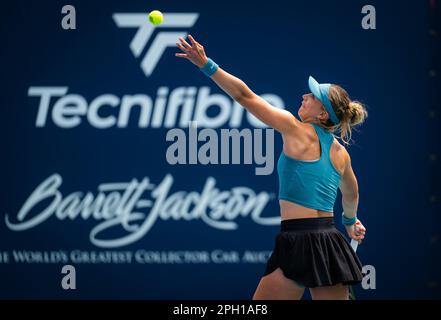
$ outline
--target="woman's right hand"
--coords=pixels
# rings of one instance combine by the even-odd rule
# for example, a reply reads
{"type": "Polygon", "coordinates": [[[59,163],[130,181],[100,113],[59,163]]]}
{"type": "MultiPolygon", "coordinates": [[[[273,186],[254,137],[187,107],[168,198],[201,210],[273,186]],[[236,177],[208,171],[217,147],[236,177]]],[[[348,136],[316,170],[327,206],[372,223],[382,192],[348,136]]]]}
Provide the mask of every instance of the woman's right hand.
{"type": "Polygon", "coordinates": [[[208,59],[204,51],[204,47],[200,44],[190,35],[188,37],[191,43],[191,45],[181,37],[178,39],[181,41],[176,43],[177,45],[184,53],[176,53],[175,56],[185,58],[189,60],[194,64],[200,68],[201,68],[207,63],[208,59]]]}
{"type": "Polygon", "coordinates": [[[366,229],[362,224],[360,220],[357,219],[357,221],[355,224],[351,225],[345,225],[345,227],[349,237],[352,239],[356,240],[360,245],[365,236],[366,230],[366,229]]]}

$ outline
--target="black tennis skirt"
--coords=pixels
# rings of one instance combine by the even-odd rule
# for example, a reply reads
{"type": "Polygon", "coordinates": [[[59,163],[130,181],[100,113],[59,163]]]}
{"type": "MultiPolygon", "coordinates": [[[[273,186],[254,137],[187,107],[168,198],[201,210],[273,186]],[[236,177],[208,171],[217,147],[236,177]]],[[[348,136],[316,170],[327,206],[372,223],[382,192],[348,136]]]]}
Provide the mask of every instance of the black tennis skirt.
{"type": "Polygon", "coordinates": [[[305,287],[310,288],[325,286],[331,286],[339,284],[350,285],[357,284],[362,281],[362,265],[347,239],[335,227],[333,217],[324,217],[322,218],[315,218],[295,219],[285,220],[281,222],[281,231],[276,237],[274,249],[268,261],[264,275],[268,275],[280,267],[286,277],[291,279],[298,284],[305,287]]]}

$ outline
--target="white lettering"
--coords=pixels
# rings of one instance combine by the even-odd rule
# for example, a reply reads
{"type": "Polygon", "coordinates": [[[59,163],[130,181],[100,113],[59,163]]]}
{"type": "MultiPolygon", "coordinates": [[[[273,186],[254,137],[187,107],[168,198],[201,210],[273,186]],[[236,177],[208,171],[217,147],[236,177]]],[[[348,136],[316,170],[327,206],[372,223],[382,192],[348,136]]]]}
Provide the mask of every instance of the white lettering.
{"type": "Polygon", "coordinates": [[[36,127],[43,127],[46,125],[46,121],[49,108],[50,98],[53,96],[62,96],[66,94],[68,90],[68,87],[30,87],[28,90],[28,96],[40,96],[40,103],[38,109],[37,117],[36,122],[36,127]]]}
{"type": "Polygon", "coordinates": [[[115,125],[116,121],[115,116],[110,116],[105,117],[99,116],[98,111],[102,106],[108,105],[112,107],[117,107],[120,102],[119,98],[113,95],[109,94],[105,94],[98,97],[93,100],[90,104],[88,112],[87,117],[92,126],[97,127],[95,128],[102,129],[109,128],[115,125]]]}
{"type": "MultiPolygon", "coordinates": [[[[158,87],[156,99],[143,94],[125,95],[121,98],[112,94],[105,94],[97,96],[89,103],[82,95],[68,93],[68,87],[29,87],[27,96],[40,98],[36,121],[36,127],[46,127],[48,118],[57,126],[64,129],[70,129],[79,126],[85,120],[93,127],[100,129],[106,129],[115,127],[124,128],[130,125],[129,120],[134,106],[140,106],[139,118],[136,125],[140,128],[163,128],[187,127],[190,121],[197,121],[200,127],[217,128],[227,125],[233,128],[244,126],[243,116],[246,112],[248,123],[255,127],[267,127],[262,122],[246,111],[240,105],[225,94],[212,94],[209,87],[178,87],[171,90],[167,87],[158,87]],[[208,110],[215,110],[214,115],[209,114],[208,110]],[[52,107],[52,113],[48,112],[52,107]]],[[[283,99],[273,94],[263,94],[263,98],[276,107],[284,108],[283,99]]]]}
{"type": "Polygon", "coordinates": [[[4,215],[6,226],[12,231],[24,231],[35,227],[52,217],[59,220],[90,219],[101,221],[91,230],[90,237],[91,243],[99,247],[120,247],[136,242],[147,234],[154,225],[158,219],[166,221],[170,219],[188,221],[201,220],[211,227],[222,230],[234,230],[238,228],[237,219],[249,216],[253,222],[263,225],[275,225],[280,223],[280,217],[261,217],[262,212],[271,198],[270,194],[263,191],[257,194],[249,188],[241,186],[235,187],[228,191],[221,191],[215,187],[217,181],[212,177],[208,177],[201,193],[180,191],[174,193],[170,192],[174,181],[173,176],[168,173],[158,185],[153,185],[147,177],[139,181],[135,179],[128,183],[106,183],[98,186],[98,193],[95,197],[90,191],[85,194],[77,191],[64,196],[59,189],[62,183],[62,177],[58,174],[53,174],[40,184],[31,194],[18,213],[15,219],[9,214],[4,215]],[[113,239],[105,236],[113,233],[105,232],[110,229],[121,236],[113,239]],[[149,198],[144,198],[143,194],[147,191],[151,192],[149,198]],[[42,202],[47,206],[41,210],[42,202]],[[144,209],[149,208],[147,213],[144,209]]]}
{"type": "Polygon", "coordinates": [[[66,274],[62,279],[61,284],[62,288],[66,290],[72,289],[76,289],[76,270],[74,266],[70,265],[64,265],[62,268],[61,272],[62,274],[66,274]]]}

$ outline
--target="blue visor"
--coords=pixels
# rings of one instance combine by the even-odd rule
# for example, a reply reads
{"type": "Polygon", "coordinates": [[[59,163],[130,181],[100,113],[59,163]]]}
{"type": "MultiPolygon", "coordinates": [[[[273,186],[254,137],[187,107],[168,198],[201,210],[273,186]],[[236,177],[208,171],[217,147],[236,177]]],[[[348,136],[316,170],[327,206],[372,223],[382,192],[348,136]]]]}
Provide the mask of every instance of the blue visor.
{"type": "Polygon", "coordinates": [[[331,102],[328,97],[329,91],[331,84],[325,83],[327,84],[320,84],[311,76],[309,76],[308,82],[311,93],[321,102],[328,113],[330,117],[330,119],[335,125],[339,123],[340,123],[340,121],[337,117],[333,109],[331,102]]]}

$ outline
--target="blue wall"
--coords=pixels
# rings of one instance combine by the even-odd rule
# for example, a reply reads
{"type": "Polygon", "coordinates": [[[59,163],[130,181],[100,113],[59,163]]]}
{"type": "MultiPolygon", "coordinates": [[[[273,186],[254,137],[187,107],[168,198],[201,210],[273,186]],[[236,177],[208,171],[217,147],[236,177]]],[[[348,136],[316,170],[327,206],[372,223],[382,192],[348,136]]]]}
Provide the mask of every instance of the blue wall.
{"type": "MultiPolygon", "coordinates": [[[[359,255],[364,265],[373,265],[376,271],[376,290],[355,289],[359,299],[422,298],[440,298],[440,229],[439,204],[431,197],[430,180],[434,172],[428,156],[440,149],[431,135],[428,114],[436,96],[430,93],[430,52],[428,3],[417,1],[403,3],[370,1],[376,8],[376,30],[364,30],[361,26],[363,1],[307,1],[286,2],[227,1],[177,1],[71,1],[76,10],[77,30],[63,30],[61,9],[66,3],[57,1],[32,3],[11,2],[1,11],[2,61],[1,84],[2,138],[0,248],[0,298],[224,299],[250,299],[264,270],[264,260],[271,249],[278,230],[277,175],[255,175],[255,165],[170,165],[166,159],[168,128],[161,121],[158,127],[139,125],[140,109],[134,109],[127,125],[97,128],[86,115],[77,117],[79,124],[69,128],[60,127],[54,107],[61,97],[51,98],[45,121],[37,123],[40,98],[29,93],[30,87],[66,87],[73,100],[86,102],[85,108],[91,112],[93,99],[106,94],[120,100],[127,95],[144,95],[156,102],[159,87],[167,87],[169,96],[179,87],[193,87],[199,95],[208,86],[211,95],[220,95],[229,101],[227,109],[235,111],[233,101],[189,62],[175,57],[176,48],[166,48],[151,74],[147,76],[141,67],[142,59],[160,36],[172,32],[190,33],[205,46],[206,51],[221,67],[245,81],[256,93],[277,96],[283,106],[297,116],[302,94],[307,92],[307,76],[312,75],[320,81],[340,84],[356,99],[366,104],[369,114],[367,122],[354,133],[355,143],[348,148],[360,188],[359,215],[368,230],[367,239],[359,249],[359,255]],[[139,195],[138,207],[131,208],[128,224],[117,217],[129,217],[115,209],[115,201],[130,189],[101,192],[110,203],[96,216],[64,216],[66,208],[29,227],[13,230],[41,214],[57,201],[53,195],[35,204],[27,215],[18,214],[39,185],[55,174],[60,179],[57,188],[60,199],[74,207],[73,199],[98,198],[100,184],[146,181],[150,186],[139,195]],[[198,13],[193,26],[156,28],[139,56],[135,57],[129,47],[137,29],[118,27],[113,17],[116,12],[146,14],[155,9],[168,13],[198,13]],[[189,199],[189,192],[201,194],[209,181],[215,181],[213,188],[225,193],[216,208],[213,192],[207,199],[205,217],[173,217],[169,214],[183,208],[179,196],[189,199]],[[199,253],[200,263],[184,262],[139,263],[133,256],[144,252],[182,252],[199,253]],[[158,186],[168,176],[173,179],[166,197],[170,206],[161,203],[162,215],[146,227],[156,211],[152,207],[158,186]],[[61,269],[67,263],[76,267],[77,290],[61,289],[61,269]],[[235,216],[220,204],[241,205],[240,201],[263,200],[263,207],[254,206],[254,215],[245,208],[235,216]],[[87,255],[112,253],[119,256],[110,262],[82,263],[76,260],[79,251],[87,255]],[[98,241],[124,238],[131,234],[140,236],[124,243],[98,241]],[[258,253],[256,261],[243,260],[246,251],[258,253]],[[237,186],[246,188],[247,194],[238,195],[237,186]],[[133,255],[129,264],[121,261],[128,255],[133,255]],[[19,255],[31,257],[27,262],[21,261],[19,255]],[[95,235],[97,226],[105,230],[95,235]]],[[[105,106],[98,111],[101,118],[117,117],[122,108],[119,103],[116,107],[105,106]]],[[[239,128],[257,128],[243,113],[239,128]]],[[[275,162],[282,148],[280,135],[275,133],[275,162]]],[[[207,111],[209,117],[217,117],[220,108],[215,105],[207,111]]],[[[232,127],[227,122],[214,128],[218,131],[232,127]]],[[[339,196],[335,208],[336,215],[342,211],[339,196]]],[[[177,119],[186,118],[178,111],[177,119]]],[[[342,229],[339,216],[336,225],[342,229]]]]}

